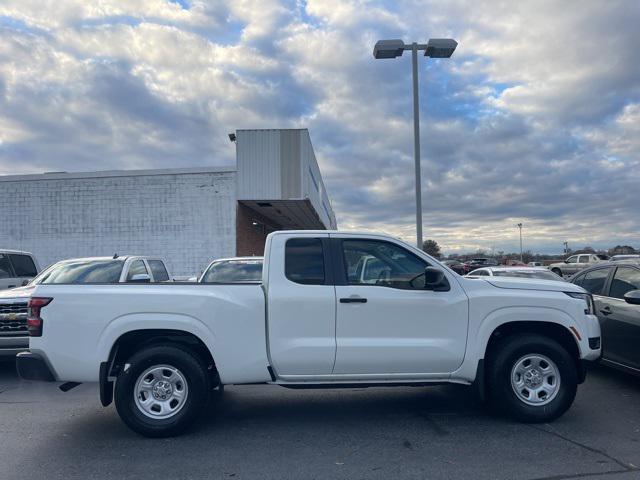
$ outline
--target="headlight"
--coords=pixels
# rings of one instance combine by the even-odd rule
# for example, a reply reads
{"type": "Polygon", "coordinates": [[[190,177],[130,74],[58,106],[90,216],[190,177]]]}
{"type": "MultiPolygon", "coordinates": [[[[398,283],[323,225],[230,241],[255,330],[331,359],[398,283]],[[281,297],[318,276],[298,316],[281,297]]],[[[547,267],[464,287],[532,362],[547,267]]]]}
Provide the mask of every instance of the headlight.
{"type": "Polygon", "coordinates": [[[592,295],[587,293],[564,292],[564,293],[573,298],[585,300],[587,307],[585,310],[585,314],[590,314],[595,315],[595,307],[592,295]]]}

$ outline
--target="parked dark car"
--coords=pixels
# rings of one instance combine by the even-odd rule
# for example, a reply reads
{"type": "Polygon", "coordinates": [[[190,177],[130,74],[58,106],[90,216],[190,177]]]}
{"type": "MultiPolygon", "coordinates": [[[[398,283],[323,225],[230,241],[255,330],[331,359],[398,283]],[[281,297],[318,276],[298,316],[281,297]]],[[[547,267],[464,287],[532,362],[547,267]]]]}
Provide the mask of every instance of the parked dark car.
{"type": "Polygon", "coordinates": [[[640,261],[622,261],[602,263],[585,270],[574,276],[570,281],[575,284],[581,286],[594,295],[596,313],[600,322],[602,335],[602,363],[640,376],[640,261]]]}
{"type": "Polygon", "coordinates": [[[466,273],[465,270],[466,265],[461,262],[456,260],[444,260],[442,263],[444,264],[454,271],[460,275],[464,275],[466,273]]]}
{"type": "Polygon", "coordinates": [[[498,266],[499,264],[495,259],[489,258],[475,258],[465,263],[464,274],[467,274],[478,268],[494,266],[498,266]]]}

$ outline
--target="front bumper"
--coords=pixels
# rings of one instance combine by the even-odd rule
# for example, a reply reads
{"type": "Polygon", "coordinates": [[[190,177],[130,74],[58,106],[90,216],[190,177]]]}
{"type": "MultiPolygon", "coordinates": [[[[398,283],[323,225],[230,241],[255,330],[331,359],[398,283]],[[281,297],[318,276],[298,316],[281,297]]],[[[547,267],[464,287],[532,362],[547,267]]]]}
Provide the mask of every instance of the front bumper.
{"type": "Polygon", "coordinates": [[[19,353],[28,350],[29,346],[29,336],[7,336],[5,337],[0,337],[0,358],[15,357],[19,353]]]}
{"type": "Polygon", "coordinates": [[[588,361],[597,361],[601,356],[601,331],[599,322],[597,316],[589,314],[584,316],[584,319],[581,323],[581,327],[580,332],[584,337],[581,343],[581,359],[588,361]]]}
{"type": "Polygon", "coordinates": [[[17,355],[16,360],[16,365],[19,376],[23,379],[27,380],[46,381],[51,382],[55,381],[55,376],[44,359],[38,354],[30,352],[22,352],[17,355]]]}

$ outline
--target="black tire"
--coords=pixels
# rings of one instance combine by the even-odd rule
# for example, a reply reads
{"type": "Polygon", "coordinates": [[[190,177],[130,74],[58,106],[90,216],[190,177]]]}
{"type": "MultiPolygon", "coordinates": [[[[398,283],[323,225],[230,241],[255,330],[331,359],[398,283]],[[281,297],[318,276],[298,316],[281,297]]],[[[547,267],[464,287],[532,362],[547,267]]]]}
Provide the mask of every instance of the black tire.
{"type": "Polygon", "coordinates": [[[168,345],[162,344],[148,347],[137,353],[127,360],[129,368],[118,376],[115,389],[115,404],[119,415],[125,424],[137,433],[149,437],[168,437],[181,434],[196,420],[208,400],[208,393],[211,389],[209,384],[206,364],[193,352],[187,348],[175,345],[168,345]],[[161,419],[151,418],[138,407],[134,392],[139,378],[143,373],[154,366],[169,366],[178,370],[186,381],[187,391],[186,398],[178,411],[170,417],[161,419]]]}
{"type": "Polygon", "coordinates": [[[575,359],[557,342],[545,336],[534,334],[522,334],[509,336],[499,342],[490,358],[487,371],[487,392],[490,404],[495,410],[525,423],[538,423],[551,421],[561,416],[569,409],[573,402],[577,391],[578,375],[575,359]],[[544,355],[553,362],[559,373],[558,386],[554,397],[547,404],[533,406],[521,399],[512,385],[512,372],[519,360],[528,355],[544,355]]]}
{"type": "Polygon", "coordinates": [[[553,268],[551,271],[561,277],[563,277],[562,271],[561,270],[557,268],[553,268]]]}

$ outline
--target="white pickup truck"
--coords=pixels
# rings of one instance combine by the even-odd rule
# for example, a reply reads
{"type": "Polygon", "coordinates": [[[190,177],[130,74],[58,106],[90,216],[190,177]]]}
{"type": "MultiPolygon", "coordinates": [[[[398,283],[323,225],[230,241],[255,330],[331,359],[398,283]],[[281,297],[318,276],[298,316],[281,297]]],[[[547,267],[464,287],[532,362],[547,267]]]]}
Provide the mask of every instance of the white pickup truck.
{"type": "Polygon", "coordinates": [[[585,379],[584,361],[600,358],[600,332],[591,297],[581,288],[565,282],[497,277],[467,280],[417,249],[389,236],[321,231],[282,231],[268,235],[261,284],[180,284],[38,285],[33,292],[29,312],[30,350],[17,357],[18,372],[24,379],[68,382],[60,387],[65,390],[81,382],[99,382],[102,405],[110,404],[114,396],[118,414],[129,427],[146,436],[178,435],[196,419],[212,389],[227,384],[274,384],[295,388],[389,385],[424,385],[444,382],[473,385],[499,410],[525,422],[547,422],[563,414],[572,405],[578,385],[585,379]],[[357,267],[372,256],[379,260],[377,281],[363,281],[357,267]]]}

